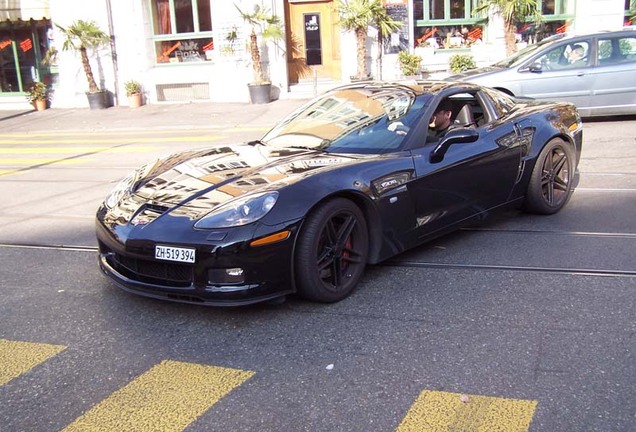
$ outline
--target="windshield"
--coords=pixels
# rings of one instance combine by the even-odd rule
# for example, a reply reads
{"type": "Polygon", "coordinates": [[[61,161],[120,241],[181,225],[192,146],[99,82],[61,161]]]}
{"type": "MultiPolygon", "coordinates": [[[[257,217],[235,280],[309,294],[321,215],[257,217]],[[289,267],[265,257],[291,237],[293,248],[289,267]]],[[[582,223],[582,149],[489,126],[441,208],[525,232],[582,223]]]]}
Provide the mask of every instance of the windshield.
{"type": "Polygon", "coordinates": [[[526,60],[528,56],[529,56],[543,46],[550,43],[556,39],[559,39],[565,35],[560,34],[558,35],[544,39],[538,43],[527,46],[521,50],[502,60],[493,65],[496,66],[507,68],[513,67],[517,66],[526,60]]]}
{"type": "Polygon", "coordinates": [[[262,141],[271,146],[277,147],[306,148],[320,150],[333,153],[353,153],[380,154],[400,150],[410,129],[414,127],[423,112],[423,108],[431,95],[417,97],[413,89],[403,86],[390,87],[369,85],[356,88],[336,89],[312,101],[281,122],[264,137],[262,141]]]}

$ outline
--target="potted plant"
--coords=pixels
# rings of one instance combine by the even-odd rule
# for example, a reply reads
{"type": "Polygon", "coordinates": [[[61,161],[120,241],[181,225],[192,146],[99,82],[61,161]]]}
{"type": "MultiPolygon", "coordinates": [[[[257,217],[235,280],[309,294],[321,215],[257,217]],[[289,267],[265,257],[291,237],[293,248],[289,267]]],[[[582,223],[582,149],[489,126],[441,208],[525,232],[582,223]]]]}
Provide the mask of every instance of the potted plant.
{"type": "Polygon", "coordinates": [[[367,51],[366,47],[368,27],[376,24],[379,28],[380,38],[398,29],[402,25],[393,20],[387,13],[380,0],[339,0],[337,7],[340,18],[339,24],[343,29],[355,32],[356,42],[357,74],[351,78],[354,80],[362,80],[369,79],[370,75],[367,69],[366,59],[367,51]]]}
{"type": "Polygon", "coordinates": [[[452,72],[456,73],[460,73],[477,67],[473,56],[469,54],[455,54],[450,57],[449,62],[449,66],[452,72]]]}
{"type": "Polygon", "coordinates": [[[244,21],[250,26],[249,47],[253,72],[253,82],[249,83],[248,86],[252,103],[267,103],[271,101],[271,83],[265,76],[261,62],[261,54],[258,37],[260,35],[263,40],[278,40],[283,38],[283,31],[279,18],[263,5],[255,4],[252,12],[246,12],[242,10],[235,3],[235,6],[244,21]]]}
{"type": "Polygon", "coordinates": [[[56,24],[58,28],[64,36],[65,39],[62,46],[62,50],[74,50],[80,53],[81,60],[88,84],[88,89],[87,96],[91,109],[98,108],[106,108],[109,106],[108,93],[97,86],[88,57],[88,49],[96,49],[110,41],[108,35],[100,29],[96,22],[92,21],[77,20],[69,26],[65,28],[56,24]]]}
{"type": "Polygon", "coordinates": [[[406,77],[412,77],[417,76],[420,72],[422,57],[416,54],[411,54],[407,51],[400,51],[398,54],[398,61],[402,74],[406,77]]]}
{"type": "Polygon", "coordinates": [[[141,84],[134,80],[130,80],[125,82],[124,86],[126,94],[128,98],[129,106],[132,108],[139,108],[142,104],[142,91],[141,84]]]}
{"type": "Polygon", "coordinates": [[[27,99],[34,107],[37,111],[41,111],[47,109],[48,93],[48,89],[46,84],[42,82],[36,81],[29,86],[27,90],[27,99]]]}

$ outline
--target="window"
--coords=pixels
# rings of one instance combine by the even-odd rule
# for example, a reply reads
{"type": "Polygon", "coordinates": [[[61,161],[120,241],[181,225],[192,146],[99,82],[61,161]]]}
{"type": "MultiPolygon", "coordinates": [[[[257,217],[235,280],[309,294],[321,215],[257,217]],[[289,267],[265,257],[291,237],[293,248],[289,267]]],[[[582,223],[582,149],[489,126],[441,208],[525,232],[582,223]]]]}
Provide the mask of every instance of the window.
{"type": "Polygon", "coordinates": [[[416,40],[415,46],[430,47],[438,49],[451,48],[465,48],[482,38],[482,28],[475,25],[478,19],[472,15],[472,9],[477,5],[477,0],[414,0],[413,5],[413,13],[415,20],[415,27],[414,32],[416,40]]]}
{"type": "Polygon", "coordinates": [[[156,63],[202,62],[211,60],[214,47],[212,31],[212,21],[210,5],[210,0],[151,0],[152,15],[156,56],[156,63]]]}
{"type": "Polygon", "coordinates": [[[576,68],[588,66],[590,60],[588,56],[590,45],[588,41],[579,41],[560,45],[552,49],[537,59],[536,61],[540,63],[544,71],[576,68]]]}
{"type": "Polygon", "coordinates": [[[600,65],[608,65],[636,61],[636,37],[621,37],[623,38],[599,39],[598,44],[598,59],[600,65]]]}

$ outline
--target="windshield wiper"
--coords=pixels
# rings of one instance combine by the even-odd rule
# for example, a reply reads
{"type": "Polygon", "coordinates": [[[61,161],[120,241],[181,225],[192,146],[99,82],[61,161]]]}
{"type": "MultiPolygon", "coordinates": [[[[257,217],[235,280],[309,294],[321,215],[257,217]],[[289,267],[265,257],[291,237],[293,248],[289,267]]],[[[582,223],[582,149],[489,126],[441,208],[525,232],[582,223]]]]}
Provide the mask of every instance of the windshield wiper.
{"type": "Polygon", "coordinates": [[[245,143],[248,145],[253,146],[261,145],[266,146],[267,144],[263,141],[259,139],[255,140],[253,140],[245,143]]]}

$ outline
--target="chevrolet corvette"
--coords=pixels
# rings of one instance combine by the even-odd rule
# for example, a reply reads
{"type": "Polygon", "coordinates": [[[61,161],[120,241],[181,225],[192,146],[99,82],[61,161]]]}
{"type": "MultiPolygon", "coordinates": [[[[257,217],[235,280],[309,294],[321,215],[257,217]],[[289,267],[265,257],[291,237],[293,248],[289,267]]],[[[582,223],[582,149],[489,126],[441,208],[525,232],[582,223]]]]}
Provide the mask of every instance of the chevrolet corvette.
{"type": "Polygon", "coordinates": [[[364,82],[338,87],[310,101],[278,123],[259,140],[233,145],[220,145],[177,153],[139,167],[112,190],[97,211],[96,222],[100,269],[117,285],[128,292],[159,299],[203,305],[240,305],[280,299],[293,293],[311,301],[334,302],[347,298],[359,282],[367,265],[374,265],[432,239],[510,207],[537,214],[553,214],[565,207],[578,181],[578,164],[582,148],[583,124],[575,106],[565,102],[544,102],[515,98],[493,89],[467,83],[422,81],[406,83],[364,82]],[[439,105],[450,111],[452,123],[443,135],[430,132],[439,105]]]}

